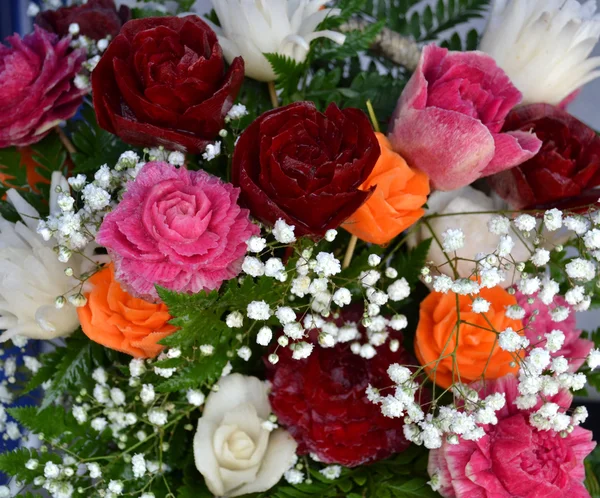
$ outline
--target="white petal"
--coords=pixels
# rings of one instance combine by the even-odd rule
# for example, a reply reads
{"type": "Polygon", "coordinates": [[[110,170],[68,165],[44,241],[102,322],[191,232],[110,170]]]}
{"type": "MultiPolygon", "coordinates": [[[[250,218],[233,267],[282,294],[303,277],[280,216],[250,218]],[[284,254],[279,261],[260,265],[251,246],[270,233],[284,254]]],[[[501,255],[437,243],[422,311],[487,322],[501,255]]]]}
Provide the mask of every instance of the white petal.
{"type": "Polygon", "coordinates": [[[219,390],[216,392],[211,392],[207,399],[202,418],[220,423],[226,413],[233,410],[240,405],[247,403],[251,403],[255,407],[257,415],[263,420],[267,419],[271,411],[267,393],[267,383],[260,380],[254,377],[248,377],[235,373],[222,378],[219,382],[219,390]]]}

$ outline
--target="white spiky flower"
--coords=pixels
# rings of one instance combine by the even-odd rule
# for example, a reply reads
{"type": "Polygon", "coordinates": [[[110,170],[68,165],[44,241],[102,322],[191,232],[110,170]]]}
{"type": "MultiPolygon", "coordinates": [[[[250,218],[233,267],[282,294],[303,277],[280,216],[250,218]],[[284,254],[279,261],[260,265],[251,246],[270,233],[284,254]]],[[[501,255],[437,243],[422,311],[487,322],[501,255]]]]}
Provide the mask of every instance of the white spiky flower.
{"type": "Polygon", "coordinates": [[[257,80],[267,82],[276,80],[276,76],[270,64],[263,54],[268,53],[275,53],[289,57],[298,62],[303,62],[308,54],[310,43],[317,38],[328,38],[342,45],[346,39],[343,34],[330,30],[315,31],[322,21],[329,16],[339,15],[339,9],[322,8],[328,0],[211,0],[219,20],[221,28],[209,22],[217,34],[226,59],[230,62],[239,55],[244,58],[246,75],[257,80]]]}
{"type": "Polygon", "coordinates": [[[480,45],[481,50],[491,55],[523,94],[523,103],[541,103],[558,104],[583,85],[599,76],[600,57],[588,58],[600,36],[600,17],[596,12],[596,0],[590,0],[580,3],[576,0],[495,0],[489,23],[480,45]]]}
{"type": "MultiPolygon", "coordinates": [[[[59,262],[53,249],[54,242],[45,240],[36,231],[40,216],[38,212],[19,195],[18,191],[10,189],[7,193],[7,198],[19,214],[22,220],[15,223],[9,222],[0,216],[0,330],[5,330],[0,337],[0,343],[19,335],[35,339],[49,339],[69,335],[78,327],[79,323],[75,307],[67,302],[59,309],[56,305],[56,297],[65,295],[77,285],[77,280],[65,275],[65,269],[70,266],[78,265],[79,258],[73,258],[68,265],[59,262]]],[[[50,191],[52,196],[50,200],[51,209],[58,209],[55,188],[58,184],[68,189],[68,185],[60,173],[55,173],[50,191]]]]}

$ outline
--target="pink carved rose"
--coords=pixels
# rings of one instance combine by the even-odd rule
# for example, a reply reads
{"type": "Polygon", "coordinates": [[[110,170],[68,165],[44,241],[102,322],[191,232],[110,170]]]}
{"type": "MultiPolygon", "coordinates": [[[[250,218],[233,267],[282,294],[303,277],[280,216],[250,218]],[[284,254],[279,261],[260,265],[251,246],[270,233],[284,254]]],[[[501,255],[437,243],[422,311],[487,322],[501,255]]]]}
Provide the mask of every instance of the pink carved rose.
{"type": "Polygon", "coordinates": [[[55,35],[35,26],[34,32],[22,38],[16,34],[6,39],[11,46],[0,45],[0,148],[30,145],[43,139],[59,122],[71,118],[76,112],[88,90],[78,89],[74,84],[74,79],[86,57],[84,49],[70,51],[70,37],[60,39],[55,35]]]}
{"type": "Polygon", "coordinates": [[[432,187],[439,190],[453,190],[469,184],[480,178],[511,168],[534,156],[542,145],[535,135],[523,131],[500,133],[506,116],[511,109],[522,100],[521,94],[489,55],[479,52],[450,52],[433,44],[425,47],[418,66],[403,92],[397,106],[393,119],[390,136],[394,149],[404,157],[410,165],[423,171],[429,175],[432,187]]]}
{"type": "Polygon", "coordinates": [[[134,182],[129,183],[122,200],[114,210],[105,217],[97,236],[97,242],[106,247],[115,264],[115,276],[133,296],[152,301],[160,301],[154,285],[180,292],[196,293],[200,291],[217,289],[223,281],[233,278],[239,274],[248,238],[259,233],[259,228],[250,221],[248,211],[237,204],[240,190],[203,171],[189,171],[183,168],[178,169],[164,162],[150,162],[143,167],[134,182]]]}
{"type": "Polygon", "coordinates": [[[590,351],[593,347],[593,342],[581,337],[582,331],[576,328],[576,314],[572,309],[566,320],[557,323],[551,319],[550,311],[559,306],[571,308],[564,298],[557,295],[550,306],[546,306],[537,298],[532,305],[527,303],[528,297],[519,292],[516,293],[517,302],[525,311],[523,323],[526,328],[526,336],[532,345],[539,347],[544,347],[546,343],[545,335],[555,330],[561,330],[565,336],[565,340],[561,349],[555,353],[551,353],[551,357],[564,356],[569,362],[570,370],[574,372],[578,370],[585,361],[590,351]],[[534,312],[538,312],[533,321],[534,312]]]}
{"type": "MultiPolygon", "coordinates": [[[[439,479],[440,495],[450,498],[590,498],[583,482],[585,476],[584,459],[595,447],[591,432],[579,426],[565,437],[553,431],[539,431],[529,424],[529,411],[518,410],[513,402],[518,395],[516,377],[508,376],[494,381],[486,381],[485,390],[480,389],[480,394],[484,396],[497,392],[506,393],[506,406],[497,413],[498,424],[484,426],[486,435],[477,441],[460,440],[459,444],[454,445],[444,442],[441,448],[432,450],[429,456],[428,472],[439,479]]],[[[559,405],[564,412],[570,405],[572,400],[571,395],[563,391],[548,400],[559,405]]],[[[532,410],[539,410],[540,404],[532,410]]]]}

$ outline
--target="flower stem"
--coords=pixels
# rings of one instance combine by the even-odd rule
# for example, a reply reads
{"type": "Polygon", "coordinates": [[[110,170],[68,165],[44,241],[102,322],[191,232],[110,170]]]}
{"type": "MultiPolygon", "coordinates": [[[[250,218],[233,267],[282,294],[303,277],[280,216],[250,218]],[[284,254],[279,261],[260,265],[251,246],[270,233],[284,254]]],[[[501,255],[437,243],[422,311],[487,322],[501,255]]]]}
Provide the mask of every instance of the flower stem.
{"type": "Polygon", "coordinates": [[[369,115],[373,125],[374,131],[379,133],[380,131],[379,123],[378,122],[376,116],[371,100],[367,100],[366,104],[368,111],[369,115]]]}
{"type": "Polygon", "coordinates": [[[73,144],[70,140],[66,135],[60,126],[56,126],[55,129],[58,135],[60,140],[64,147],[70,155],[76,153],[76,149],[73,144]]]}
{"type": "Polygon", "coordinates": [[[345,255],[342,266],[342,269],[345,269],[349,267],[356,247],[358,239],[355,235],[352,235],[348,246],[345,255]]]}
{"type": "Polygon", "coordinates": [[[279,106],[279,102],[275,87],[275,85],[274,81],[269,81],[268,84],[269,93],[271,101],[273,108],[278,108],[279,106]]]}

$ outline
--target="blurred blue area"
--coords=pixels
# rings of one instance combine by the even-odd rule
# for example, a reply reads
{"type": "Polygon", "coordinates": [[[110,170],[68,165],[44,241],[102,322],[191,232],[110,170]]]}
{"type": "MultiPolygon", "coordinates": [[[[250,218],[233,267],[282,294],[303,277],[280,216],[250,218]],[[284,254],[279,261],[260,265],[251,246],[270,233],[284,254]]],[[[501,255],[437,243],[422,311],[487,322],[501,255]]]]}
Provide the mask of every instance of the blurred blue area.
{"type": "Polygon", "coordinates": [[[22,34],[28,32],[31,28],[31,19],[28,18],[27,13],[27,8],[31,0],[0,0],[0,35],[2,39],[16,32],[22,34]]]}

